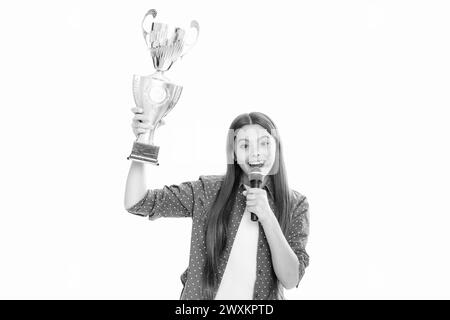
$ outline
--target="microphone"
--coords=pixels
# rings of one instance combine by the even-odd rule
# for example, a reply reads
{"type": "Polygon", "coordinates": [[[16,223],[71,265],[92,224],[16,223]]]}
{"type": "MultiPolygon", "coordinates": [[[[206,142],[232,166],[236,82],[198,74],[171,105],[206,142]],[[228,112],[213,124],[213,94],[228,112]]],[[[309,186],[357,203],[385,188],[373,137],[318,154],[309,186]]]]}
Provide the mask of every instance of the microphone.
{"type": "MultiPolygon", "coordinates": [[[[249,174],[249,179],[251,188],[261,188],[262,182],[264,177],[259,168],[254,168],[249,174]]],[[[258,218],[256,214],[252,213],[251,214],[251,220],[254,221],[258,221],[258,218]]]]}

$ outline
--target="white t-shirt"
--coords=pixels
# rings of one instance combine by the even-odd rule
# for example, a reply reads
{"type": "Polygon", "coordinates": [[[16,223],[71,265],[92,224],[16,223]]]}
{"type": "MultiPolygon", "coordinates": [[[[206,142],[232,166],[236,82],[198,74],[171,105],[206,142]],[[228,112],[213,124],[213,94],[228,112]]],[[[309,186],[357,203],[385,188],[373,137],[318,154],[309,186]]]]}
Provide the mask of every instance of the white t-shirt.
{"type": "Polygon", "coordinates": [[[257,258],[257,247],[259,231],[259,222],[255,221],[251,221],[250,212],[245,210],[233,243],[229,258],[218,290],[216,295],[215,300],[253,300],[253,294],[256,278],[257,258]]]}

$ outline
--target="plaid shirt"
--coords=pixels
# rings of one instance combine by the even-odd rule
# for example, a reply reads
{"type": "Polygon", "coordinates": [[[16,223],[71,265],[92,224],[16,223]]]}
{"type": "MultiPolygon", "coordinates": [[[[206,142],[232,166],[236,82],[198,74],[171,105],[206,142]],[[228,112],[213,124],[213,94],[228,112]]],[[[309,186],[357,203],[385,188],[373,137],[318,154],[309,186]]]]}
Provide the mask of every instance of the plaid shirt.
{"type": "MultiPolygon", "coordinates": [[[[217,175],[201,176],[195,181],[184,182],[179,185],[165,186],[161,189],[148,190],[145,197],[127,211],[131,213],[146,217],[152,220],[162,217],[192,217],[192,229],[190,250],[189,267],[181,274],[181,280],[183,287],[180,298],[182,300],[197,300],[204,299],[201,295],[201,281],[203,273],[203,267],[206,255],[205,234],[207,214],[220,189],[224,176],[217,175]]],[[[309,263],[309,257],[305,250],[309,231],[309,207],[306,197],[292,189],[292,216],[286,237],[289,244],[299,259],[299,283],[305,270],[309,263]]],[[[270,289],[270,283],[275,275],[272,264],[270,249],[262,226],[259,222],[259,235],[257,253],[257,272],[253,295],[253,300],[284,299],[283,288],[281,287],[281,296],[275,297],[270,289]]],[[[236,234],[245,209],[246,197],[241,193],[245,190],[241,181],[231,215],[229,233],[225,250],[220,260],[219,267],[219,284],[222,278],[236,234]]],[[[275,212],[274,194],[272,178],[269,178],[264,188],[267,192],[270,208],[275,212]]]]}

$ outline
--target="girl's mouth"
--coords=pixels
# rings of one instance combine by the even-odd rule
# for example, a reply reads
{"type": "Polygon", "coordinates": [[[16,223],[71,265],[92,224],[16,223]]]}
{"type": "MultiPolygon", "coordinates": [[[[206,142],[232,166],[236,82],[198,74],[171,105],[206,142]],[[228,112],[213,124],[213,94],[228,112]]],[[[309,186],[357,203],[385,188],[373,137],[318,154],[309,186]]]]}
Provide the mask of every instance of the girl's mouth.
{"type": "Polygon", "coordinates": [[[254,163],[248,163],[248,166],[251,168],[260,168],[264,166],[264,162],[256,162],[254,163]]]}

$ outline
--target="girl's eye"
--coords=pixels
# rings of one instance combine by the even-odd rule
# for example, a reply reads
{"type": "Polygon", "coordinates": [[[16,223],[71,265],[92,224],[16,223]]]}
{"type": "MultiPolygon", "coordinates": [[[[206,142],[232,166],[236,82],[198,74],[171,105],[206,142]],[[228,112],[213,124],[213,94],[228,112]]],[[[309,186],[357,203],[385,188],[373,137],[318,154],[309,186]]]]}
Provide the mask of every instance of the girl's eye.
{"type": "Polygon", "coordinates": [[[241,148],[248,148],[248,144],[243,144],[242,143],[241,148]]]}
{"type": "Polygon", "coordinates": [[[270,144],[268,141],[263,141],[261,144],[264,146],[266,146],[270,144]]]}

